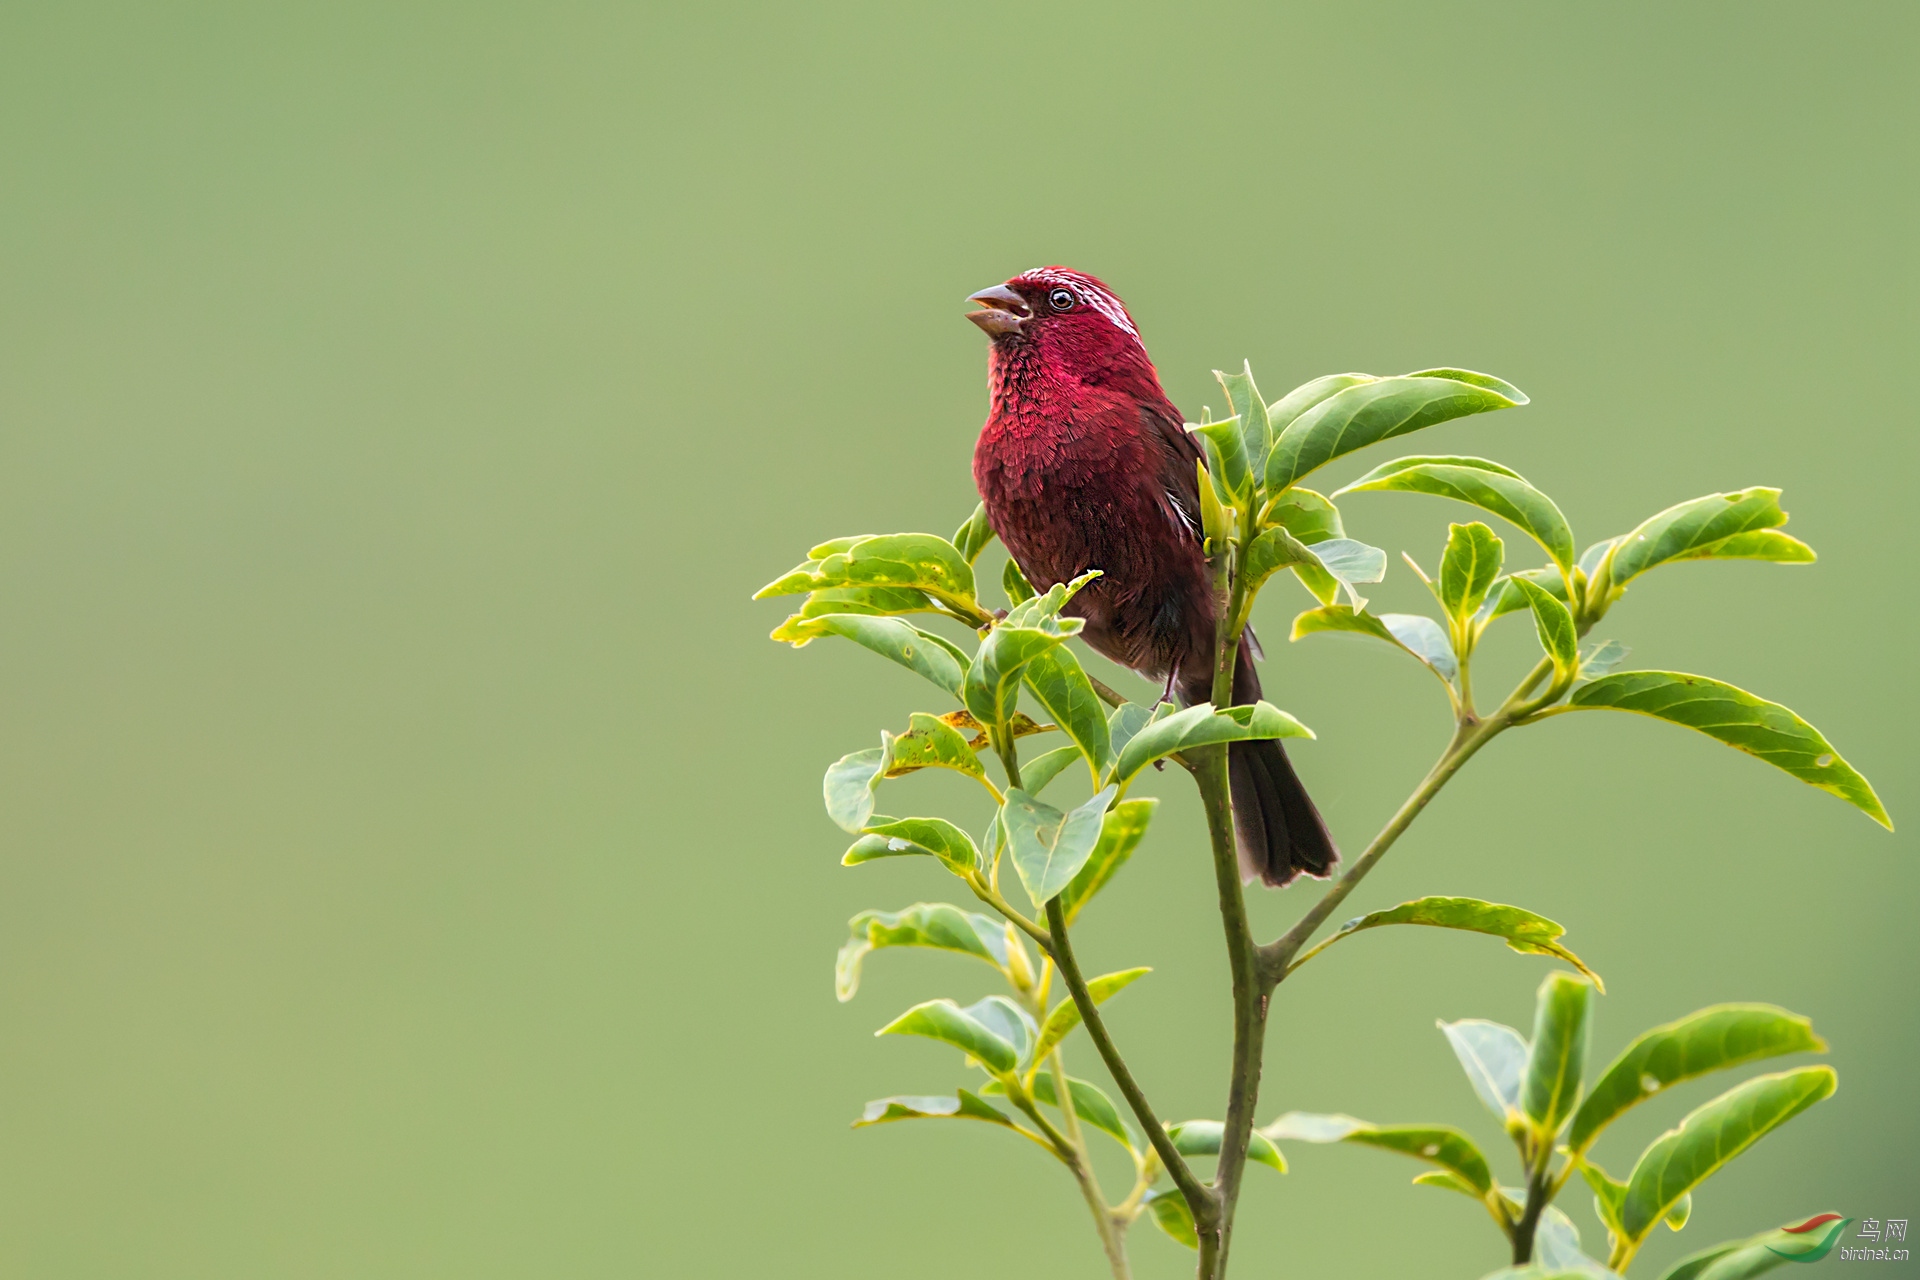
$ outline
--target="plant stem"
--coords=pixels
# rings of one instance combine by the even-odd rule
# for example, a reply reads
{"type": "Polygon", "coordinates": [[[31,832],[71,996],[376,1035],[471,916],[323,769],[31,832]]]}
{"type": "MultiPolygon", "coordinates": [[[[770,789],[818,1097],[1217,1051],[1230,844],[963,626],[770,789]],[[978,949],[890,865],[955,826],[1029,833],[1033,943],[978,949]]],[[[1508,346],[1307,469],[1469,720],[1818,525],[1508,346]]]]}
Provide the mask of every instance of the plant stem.
{"type": "MultiPolygon", "coordinates": [[[[1130,1266],[1114,1229],[1114,1222],[1095,1178],[1083,1144],[1063,1134],[1045,1116],[1026,1090],[1015,1081],[1007,1093],[1016,1106],[1034,1122],[1073,1175],[1094,1218],[1096,1230],[1116,1280],[1131,1280],[1130,1266]]],[[[1072,1112],[1069,1106],[1064,1113],[1071,1118],[1072,1112]]]]}
{"type": "Polygon", "coordinates": [[[1196,1276],[1206,1278],[1222,1275],[1225,1258],[1221,1233],[1201,1228],[1196,1224],[1199,1245],[1196,1272],[1196,1276]]]}
{"type": "Polygon", "coordinates": [[[965,881],[977,898],[993,908],[1012,924],[1033,939],[1049,957],[1053,954],[1053,940],[1051,934],[1008,903],[987,881],[985,877],[976,872],[965,881]]]}
{"type": "MultiPolygon", "coordinates": [[[[1233,1006],[1233,1032],[1228,1097],[1213,1187],[1220,1211],[1211,1229],[1195,1214],[1201,1245],[1196,1274],[1200,1280],[1217,1280],[1225,1275],[1235,1212],[1243,1176],[1261,1076],[1268,993],[1262,985],[1260,955],[1247,918],[1230,795],[1227,746],[1192,753],[1192,771],[1206,811],[1219,908],[1228,955],[1233,1006]]],[[[1212,558],[1216,627],[1211,703],[1222,710],[1233,705],[1233,684],[1241,635],[1250,603],[1245,572],[1234,572],[1236,553],[1253,538],[1250,521],[1242,523],[1238,543],[1221,547],[1212,558]]]]}
{"type": "Polygon", "coordinates": [[[1091,1161],[1085,1134],[1074,1105],[1062,1053],[1057,1046],[1049,1056],[1049,1064],[1068,1142],[1072,1145],[1075,1158],[1070,1166],[1095,1217],[1096,1230],[1116,1280],[1131,1280],[1130,1265],[1111,1210],[1106,1203],[1091,1161]]]}
{"type": "Polygon", "coordinates": [[[1070,943],[1063,909],[1057,895],[1045,905],[1052,938],[1050,951],[1100,1055],[1166,1169],[1194,1213],[1197,1223],[1214,1221],[1217,1205],[1211,1192],[1195,1176],[1183,1157],[1178,1153],[1114,1043],[1081,972],[1070,943]]]}
{"type": "Polygon", "coordinates": [[[1258,949],[1251,935],[1239,871],[1224,745],[1206,752],[1195,773],[1208,820],[1220,910],[1228,950],[1234,1013],[1228,1096],[1214,1185],[1220,1208],[1210,1250],[1203,1246],[1210,1237],[1195,1219],[1204,1239],[1198,1277],[1210,1280],[1225,1274],[1234,1215],[1246,1159],[1261,1077],[1267,1007],[1258,949]]]}
{"type": "Polygon", "coordinates": [[[1509,726],[1505,706],[1502,711],[1481,722],[1462,719],[1445,751],[1417,788],[1346,873],[1281,938],[1260,948],[1264,983],[1268,992],[1285,977],[1297,952],[1381,859],[1443,786],[1486,743],[1509,726]]]}
{"type": "Polygon", "coordinates": [[[991,744],[1003,766],[1009,787],[1020,788],[1022,784],[1018,760],[1016,740],[1011,731],[1003,735],[998,732],[990,731],[991,744]]]}
{"type": "Polygon", "coordinates": [[[1550,1151],[1539,1155],[1540,1168],[1531,1172],[1528,1180],[1526,1204],[1522,1216],[1512,1231],[1512,1261],[1515,1266],[1523,1266],[1531,1262],[1537,1225],[1550,1198],[1547,1188],[1549,1177],[1546,1167],[1550,1158],[1550,1151]]]}

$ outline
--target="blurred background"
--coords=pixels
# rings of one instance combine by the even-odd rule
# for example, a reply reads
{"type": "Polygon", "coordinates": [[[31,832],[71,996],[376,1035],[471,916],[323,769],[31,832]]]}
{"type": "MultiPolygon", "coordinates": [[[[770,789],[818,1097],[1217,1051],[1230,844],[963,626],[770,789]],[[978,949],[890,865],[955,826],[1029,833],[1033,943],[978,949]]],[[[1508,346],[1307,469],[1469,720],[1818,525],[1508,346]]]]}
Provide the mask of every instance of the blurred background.
{"type": "MultiPolygon", "coordinates": [[[[919,859],[848,871],[818,797],[824,765],[929,705],[929,685],[837,641],[795,653],[764,638],[785,611],[747,596],[831,534],[954,527],[974,506],[967,461],[985,408],[982,336],[962,319],[964,295],[1041,262],[1097,272],[1129,301],[1174,398],[1193,416],[1245,357],[1271,397],[1321,372],[1467,366],[1511,378],[1534,402],[1337,463],[1326,489],[1401,451],[1494,456],[1556,496],[1584,545],[1698,493],[1776,483],[1818,566],[1689,565],[1645,578],[1605,624],[1641,665],[1716,674],[1802,711],[1874,782],[1898,822],[1919,823],[1908,545],[1914,448],[1916,17],[1905,4],[490,5],[13,5],[0,20],[0,1275],[27,1277],[1100,1276],[1105,1270],[1069,1178],[1026,1146],[964,1125],[848,1129],[866,1099],[963,1082],[951,1050],[869,1033],[921,998],[985,994],[987,970],[950,956],[882,954],[853,1004],[833,1000],[831,962],[853,912],[955,894],[919,859]]],[[[1610,984],[1593,1032],[1596,1067],[1641,1029],[1718,1000],[1768,1000],[1810,1015],[1832,1044],[1842,1089],[1709,1185],[1684,1236],[1659,1235],[1640,1267],[1821,1210],[1887,1218],[1919,1214],[1914,848],[1836,800],[1697,736],[1633,716],[1564,718],[1496,743],[1451,787],[1351,904],[1363,911],[1429,892],[1480,895],[1552,915],[1610,984]]],[[[1262,1107],[1456,1123],[1498,1144],[1433,1021],[1528,1018],[1546,962],[1481,938],[1391,929],[1341,945],[1280,994],[1262,1107]]],[[[1191,788],[1169,770],[1157,829],[1081,930],[1089,967],[1157,966],[1111,1010],[1116,1032],[1167,1115],[1217,1116],[1224,1087],[1225,974],[1191,788]]],[[[1491,1227],[1468,1203],[1408,1185],[1412,1161],[1340,1147],[1299,1149],[1287,1178],[1252,1169],[1235,1254],[1246,1275],[1476,1277],[1503,1261],[1491,1227]]],[[[1283,638],[1305,595],[1279,582],[1262,605],[1268,696],[1320,731],[1294,757],[1350,851],[1393,811],[1445,738],[1444,702],[1416,664],[1367,643],[1283,638]]],[[[1431,565],[1457,508],[1430,498],[1362,494],[1345,503],[1351,533],[1395,552],[1381,607],[1419,606],[1402,548],[1431,565]]],[[[1638,1111],[1598,1152],[1616,1168],[1726,1078],[1638,1111]]],[[[1189,1257],[1142,1223],[1134,1250],[1141,1277],[1190,1275],[1189,1257]]],[[[984,821],[972,794],[910,781],[900,800],[984,821]]],[[[1256,896],[1268,937],[1311,899],[1306,887],[1256,896]]],[[[1532,640],[1509,621],[1490,661],[1517,671],[1532,640]]],[[[1584,1190],[1564,1204],[1597,1241],[1584,1190]]]]}

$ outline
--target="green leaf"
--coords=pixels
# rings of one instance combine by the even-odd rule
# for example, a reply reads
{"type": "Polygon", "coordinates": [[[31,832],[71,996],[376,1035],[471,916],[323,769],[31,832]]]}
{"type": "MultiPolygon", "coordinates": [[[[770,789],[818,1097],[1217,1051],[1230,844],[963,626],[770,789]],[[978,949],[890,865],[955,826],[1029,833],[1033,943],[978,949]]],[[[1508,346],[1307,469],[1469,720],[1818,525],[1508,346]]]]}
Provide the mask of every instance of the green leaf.
{"type": "Polygon", "coordinates": [[[1111,749],[1117,756],[1138,732],[1153,720],[1154,709],[1130,702],[1113,709],[1108,718],[1111,749]]]}
{"type": "Polygon", "coordinates": [[[950,999],[940,998],[914,1007],[875,1034],[880,1035],[916,1035],[938,1040],[960,1050],[996,1074],[1007,1075],[1020,1065],[1020,1055],[1014,1043],[974,1014],[979,1005],[964,1010],[950,999]]]}
{"type": "Polygon", "coordinates": [[[875,806],[875,791],[885,768],[887,749],[885,745],[847,754],[828,768],[823,780],[823,795],[829,817],[844,830],[857,833],[866,827],[875,806]]]}
{"type": "Polygon", "coordinates": [[[1369,635],[1401,648],[1406,648],[1377,616],[1363,611],[1357,611],[1345,605],[1329,605],[1298,614],[1293,624],[1289,639],[1296,641],[1308,635],[1325,632],[1339,632],[1369,635]]]}
{"type": "MultiPolygon", "coordinates": [[[[1073,1099],[1075,1112],[1081,1120],[1113,1137],[1131,1150],[1137,1149],[1137,1140],[1122,1119],[1111,1100],[1097,1087],[1089,1082],[1069,1077],[1068,1087],[1073,1099]]],[[[1058,1109],[1059,1103],[1055,1082],[1050,1072],[1042,1071],[1033,1076],[1031,1091],[1034,1100],[1058,1109]]],[[[981,1092],[991,1095],[1005,1095],[1007,1086],[997,1081],[986,1085],[981,1092]]]]}
{"type": "Polygon", "coordinates": [[[1041,906],[1061,892],[1088,861],[1100,837],[1105,812],[1119,789],[1111,784],[1082,805],[1065,813],[1016,788],[1009,788],[1002,814],[1014,867],[1036,906],[1041,906]]]}
{"type": "MultiPolygon", "coordinates": [[[[1715,558],[1714,545],[1739,536],[1784,525],[1788,518],[1778,505],[1779,488],[1755,487],[1730,493],[1712,494],[1684,502],[1658,513],[1618,540],[1610,558],[1609,579],[1613,589],[1623,588],[1636,577],[1661,564],[1681,558],[1715,558]]],[[[1790,538],[1791,547],[1776,540],[1747,540],[1734,544],[1732,558],[1751,558],[1754,551],[1773,545],[1795,560],[1812,552],[1790,538]]]]}
{"type": "Polygon", "coordinates": [[[1428,896],[1351,919],[1330,936],[1297,959],[1296,966],[1345,937],[1364,930],[1389,925],[1419,925],[1468,931],[1500,937],[1516,952],[1554,956],[1569,963],[1601,985],[1598,977],[1575,955],[1558,941],[1566,932],[1559,923],[1521,908],[1466,897],[1428,896]]]}
{"type": "Polygon", "coordinates": [[[976,507],[968,520],[959,527],[951,541],[964,560],[971,565],[995,536],[986,514],[985,503],[981,502],[976,507]]]}
{"type": "MultiPolygon", "coordinates": [[[[1215,481],[1207,461],[1196,461],[1196,478],[1203,534],[1206,540],[1208,553],[1212,554],[1232,530],[1228,509],[1223,506],[1219,498],[1215,481]]],[[[1205,437],[1199,437],[1203,449],[1211,446],[1205,437]]]]}
{"type": "Polygon", "coordinates": [[[972,567],[953,544],[932,534],[897,534],[837,539],[814,548],[806,562],[757,592],[754,598],[842,588],[878,588],[919,590],[968,615],[976,613],[972,567]]]}
{"type": "Polygon", "coordinates": [[[1627,1188],[1625,1183],[1611,1177],[1607,1172],[1581,1155],[1576,1162],[1576,1167],[1595,1194],[1594,1208],[1597,1215],[1615,1237],[1621,1236],[1620,1209],[1624,1202],[1627,1188]]]}
{"type": "Polygon", "coordinates": [[[1892,823],[1870,784],[1841,757],[1818,731],[1789,709],[1708,677],[1673,672],[1636,671],[1611,674],[1577,689],[1567,705],[1574,709],[1608,709],[1631,711],[1695,729],[1769,763],[1814,786],[1838,796],[1892,831],[1892,823]]]}
{"type": "Polygon", "coordinates": [[[1662,1275],[1661,1280],[1749,1280],[1790,1262],[1811,1263],[1824,1259],[1838,1244],[1846,1228],[1856,1220],[1831,1213],[1818,1215],[1802,1224],[1775,1229],[1741,1240],[1726,1242],[1682,1259],[1662,1275]]]}
{"type": "Polygon", "coordinates": [[[865,828],[865,833],[843,856],[841,864],[851,866],[883,857],[924,855],[935,857],[956,874],[962,875],[980,866],[980,856],[970,837],[955,825],[940,818],[881,818],[865,828]]]}
{"type": "Polygon", "coordinates": [[[809,559],[818,562],[833,554],[845,552],[857,544],[882,535],[862,534],[829,539],[813,547],[808,553],[809,559]]]}
{"type": "Polygon", "coordinates": [[[983,726],[1004,725],[1014,712],[1023,670],[1033,659],[1061,644],[1065,636],[1046,630],[1011,626],[1004,623],[991,630],[983,641],[971,668],[966,672],[962,696],[969,711],[983,726]]]}
{"type": "Polygon", "coordinates": [[[1384,550],[1351,539],[1337,538],[1319,542],[1307,550],[1322,571],[1332,578],[1345,593],[1351,606],[1357,610],[1365,608],[1367,601],[1357,590],[1357,585],[1383,581],[1388,557],[1384,550]]]}
{"type": "Polygon", "coordinates": [[[1020,1064],[1024,1066],[1032,1061],[1032,1051],[1038,1037],[1038,1027],[1032,1016],[1022,1007],[1005,995],[991,995],[962,1009],[967,1015],[988,1028],[1014,1046],[1020,1064]]]}
{"type": "Polygon", "coordinates": [[[1740,534],[1709,544],[1675,557],[1676,560],[1715,559],[1748,559],[1782,563],[1813,563],[1818,559],[1812,548],[1799,540],[1776,529],[1762,529],[1740,534]]]}
{"type": "Polygon", "coordinates": [[[1186,423],[1185,427],[1206,455],[1208,473],[1218,500],[1227,505],[1240,507],[1251,497],[1253,477],[1238,417],[1202,424],[1186,423]]]}
{"type": "Polygon", "coordinates": [[[948,768],[974,778],[985,777],[984,767],[965,736],[943,719],[926,713],[912,713],[909,732],[897,736],[885,735],[884,778],[894,778],[928,767],[948,768]]]}
{"type": "Polygon", "coordinates": [[[1579,664],[1577,627],[1567,606],[1546,590],[1524,577],[1518,576],[1508,579],[1521,593],[1533,611],[1538,637],[1543,649],[1553,663],[1557,680],[1570,682],[1577,673],[1579,664]]]}
{"type": "Polygon", "coordinates": [[[1613,1277],[1617,1274],[1583,1253],[1577,1227],[1567,1215],[1549,1203],[1544,1208],[1537,1225],[1534,1243],[1533,1264],[1547,1273],[1588,1278],[1613,1277]]]}
{"type": "Polygon", "coordinates": [[[1449,526],[1449,535],[1439,568],[1438,597],[1441,605],[1458,626],[1462,626],[1479,611],[1502,567],[1504,552],[1503,542],[1484,523],[1474,522],[1465,525],[1455,524],[1449,526]]]}
{"type": "Polygon", "coordinates": [[[1313,733],[1288,714],[1265,702],[1218,711],[1205,702],[1154,721],[1132,737],[1120,753],[1111,779],[1123,786],[1154,760],[1202,746],[1237,741],[1297,737],[1311,738],[1313,733]]]}
{"type": "Polygon", "coordinates": [[[1457,370],[1441,376],[1410,375],[1376,380],[1341,390],[1305,410],[1280,432],[1264,469],[1268,492],[1277,493],[1332,459],[1377,442],[1451,419],[1526,403],[1526,397],[1513,387],[1489,378],[1497,387],[1463,381],[1457,370]]]}
{"type": "Polygon", "coordinates": [[[1579,1101],[1587,1051],[1587,1039],[1594,984],[1563,972],[1550,973],[1539,990],[1528,1066],[1521,1093],[1522,1108],[1539,1132],[1548,1137],[1556,1135],[1579,1101]]]}
{"type": "Polygon", "coordinates": [[[1177,1189],[1166,1188],[1150,1193],[1142,1202],[1150,1212],[1156,1225],[1171,1238],[1191,1250],[1198,1250],[1197,1230],[1190,1209],[1181,1193],[1177,1189]]]}
{"type": "Polygon", "coordinates": [[[1446,1036],[1473,1088],[1487,1108],[1506,1124],[1519,1118],[1521,1091],[1529,1054],[1528,1042],[1513,1028],[1486,1020],[1468,1019],[1450,1023],[1441,1021],[1437,1024],[1446,1036]]]}
{"type": "MultiPolygon", "coordinates": [[[[1053,1048],[1082,1023],[1082,1014],[1073,999],[1062,999],[1048,1014],[1042,1025],[1035,1060],[1043,1061],[1053,1048]]],[[[1101,1004],[1137,979],[1152,971],[1150,967],[1139,967],[1099,976],[1087,982],[1088,989],[1096,1004],[1101,1004]]]]}
{"type": "Polygon", "coordinates": [[[786,595],[810,592],[818,562],[809,560],[789,571],[757,590],[751,598],[757,600],[786,595]]]}
{"type": "Polygon", "coordinates": [[[1597,542],[1583,550],[1577,562],[1577,566],[1591,581],[1608,552],[1621,541],[1622,534],[1597,542]]]}
{"type": "Polygon", "coordinates": [[[1463,501],[1506,519],[1538,542],[1561,571],[1570,576],[1574,563],[1574,541],[1568,523],[1553,501],[1510,469],[1478,457],[1416,456],[1390,460],[1332,495],[1335,499],[1352,492],[1393,490],[1425,493],[1463,501]]]}
{"type": "Polygon", "coordinates": [[[1079,747],[1070,745],[1054,749],[1021,764],[1020,768],[1024,789],[1031,795],[1036,795],[1049,783],[1068,767],[1084,758],[1079,747]]]}
{"type": "Polygon", "coordinates": [[[756,600],[777,596],[830,588],[837,584],[821,582],[819,572],[821,561],[829,555],[845,551],[856,543],[869,539],[878,535],[864,534],[830,540],[815,547],[809,553],[809,558],[800,565],[757,591],[752,598],[756,600]]]}
{"type": "Polygon", "coordinates": [[[1254,382],[1249,362],[1243,361],[1243,372],[1231,374],[1215,369],[1214,375],[1227,395],[1235,416],[1241,427],[1244,457],[1256,468],[1260,466],[1272,444],[1273,434],[1267,405],[1254,382]]]}
{"type": "Polygon", "coordinates": [[[1293,567],[1315,596],[1329,602],[1343,589],[1355,609],[1365,608],[1366,598],[1357,591],[1357,584],[1377,582],[1383,579],[1386,565],[1385,551],[1347,538],[1327,538],[1309,547],[1284,527],[1274,527],[1256,536],[1246,549],[1242,565],[1250,591],[1257,591],[1276,571],[1293,567]]]}
{"type": "Polygon", "coordinates": [[[1061,905],[1066,921],[1071,924],[1088,901],[1104,887],[1125,863],[1142,840],[1159,801],[1153,797],[1121,801],[1108,810],[1103,820],[1099,839],[1086,862],[1061,893],[1061,905]]]}
{"type": "Polygon", "coordinates": [[[1497,580],[1489,591],[1487,600],[1476,616],[1481,626],[1494,619],[1510,613],[1530,608],[1530,601],[1514,580],[1522,579],[1540,588],[1564,605],[1569,604],[1566,582],[1555,568],[1544,568],[1519,572],[1497,580]]]}
{"type": "Polygon", "coordinates": [[[1268,406],[1268,413],[1271,429],[1275,437],[1307,410],[1346,389],[1381,380],[1377,376],[1359,373],[1346,373],[1321,376],[1296,388],[1281,399],[1268,406]]]}
{"type": "Polygon", "coordinates": [[[1310,489],[1296,487],[1288,490],[1270,505],[1263,518],[1265,527],[1285,529],[1302,543],[1311,546],[1323,541],[1346,537],[1339,511],[1328,498],[1310,489]]]}
{"type": "Polygon", "coordinates": [[[969,1091],[961,1088],[954,1097],[926,1096],[899,1096],[884,1098],[867,1103],[861,1118],[853,1123],[853,1128],[859,1128],[908,1119],[969,1119],[985,1121],[1016,1129],[1020,1128],[1010,1118],[969,1091]]]}
{"type": "Polygon", "coordinates": [[[938,611],[932,600],[923,591],[897,588],[833,588],[810,593],[798,613],[792,616],[772,633],[772,638],[801,647],[815,636],[806,633],[800,624],[808,619],[831,614],[859,614],[886,616],[938,611]]]}
{"type": "Polygon", "coordinates": [[[1620,641],[1610,640],[1591,642],[1582,646],[1578,677],[1583,680],[1594,680],[1615,670],[1632,650],[1620,641]]]}
{"type": "Polygon", "coordinates": [[[1455,1191],[1484,1204],[1481,1194],[1462,1178],[1448,1170],[1432,1170],[1415,1176],[1412,1180],[1413,1185],[1428,1186],[1455,1191]]]}
{"type": "Polygon", "coordinates": [[[1775,1128],[1834,1092],[1837,1082],[1833,1069],[1823,1065],[1756,1077],[1700,1107],[1646,1149],[1628,1180],[1628,1190],[1620,1213],[1623,1235],[1636,1248],[1655,1224],[1665,1218],[1681,1198],[1775,1128]]]}
{"type": "Polygon", "coordinates": [[[1033,598],[1036,592],[1020,567],[1013,559],[1009,558],[1003,567],[1002,576],[1003,589],[1011,606],[1015,607],[1033,598]]]}
{"type": "Polygon", "coordinates": [[[1367,1145],[1423,1159],[1452,1172],[1483,1198],[1493,1193],[1494,1186],[1489,1167],[1474,1143],[1459,1130],[1443,1126],[1378,1126],[1344,1115],[1289,1112],[1260,1131],[1271,1139],[1321,1143],[1346,1142],[1367,1145]]]}
{"type": "Polygon", "coordinates": [[[907,587],[920,589],[938,597],[971,600],[975,585],[970,564],[954,545],[932,534],[910,533],[864,538],[819,560],[814,587],[849,586],[907,587]]]}
{"type": "Polygon", "coordinates": [[[836,964],[836,997],[844,1003],[856,995],[863,959],[874,950],[893,947],[919,947],[944,950],[976,957],[1004,971],[1008,963],[1007,925],[997,918],[967,912],[945,903],[916,903],[898,912],[863,911],[849,922],[851,936],[839,951],[836,964]]]}
{"type": "Polygon", "coordinates": [[[950,643],[915,627],[900,618],[859,614],[830,614],[808,618],[790,617],[774,635],[799,647],[826,634],[843,636],[912,670],[959,698],[969,665],[950,643]]]}
{"type": "Polygon", "coordinates": [[[1098,697],[1073,653],[1063,645],[1040,653],[1027,664],[1022,674],[1026,684],[1055,721],[1086,757],[1095,786],[1111,764],[1112,750],[1105,705],[1098,697]]]}
{"type": "Polygon", "coordinates": [[[1727,1004],[1710,1007],[1646,1032],[1631,1043],[1599,1078],[1578,1110],[1566,1142],[1575,1154],[1584,1153],[1605,1126],[1635,1105],[1676,1084],[1712,1072],[1766,1058],[1794,1053],[1824,1051],[1827,1045],[1813,1033],[1809,1020],[1774,1006],[1762,1004],[1727,1004]]]}
{"type": "MultiPolygon", "coordinates": [[[[1303,545],[1309,547],[1346,537],[1338,510],[1323,495],[1308,489],[1297,487],[1285,490],[1268,508],[1262,522],[1272,530],[1282,530],[1303,545]]],[[[1322,603],[1333,603],[1342,585],[1314,561],[1288,550],[1287,557],[1295,561],[1290,566],[1303,585],[1322,603]]],[[[1273,548],[1264,554],[1277,554],[1279,547],[1288,545],[1276,538],[1273,548]]]]}
{"type": "MultiPolygon", "coordinates": [[[[1286,528],[1276,527],[1259,534],[1248,544],[1244,552],[1242,568],[1249,592],[1258,591],[1274,573],[1289,567],[1308,566],[1323,573],[1318,558],[1286,528]]],[[[1327,576],[1333,587],[1329,590],[1338,590],[1339,583],[1327,576]]]]}
{"type": "MultiPolygon", "coordinates": [[[[1167,1125],[1166,1130],[1176,1150],[1184,1156],[1218,1156],[1223,1141],[1224,1123],[1216,1120],[1190,1120],[1167,1125]]],[[[1287,1165],[1280,1151],[1266,1135],[1256,1130],[1250,1133],[1247,1154],[1248,1159],[1265,1164],[1282,1173],[1287,1172],[1287,1165]]]]}
{"type": "Polygon", "coordinates": [[[1057,583],[1045,592],[1013,607],[1000,625],[1018,628],[1031,628],[1055,635],[1065,636],[1077,633],[1084,624],[1082,620],[1061,618],[1061,613],[1067,603],[1088,584],[1103,574],[1096,569],[1087,571],[1068,582],[1057,583]]]}
{"type": "Polygon", "coordinates": [[[1379,621],[1398,644],[1434,671],[1445,683],[1452,684],[1458,677],[1458,660],[1446,631],[1432,619],[1421,615],[1389,614],[1379,615],[1379,621]]]}
{"type": "Polygon", "coordinates": [[[1433,620],[1417,615],[1394,614],[1378,616],[1341,605],[1328,605],[1298,614],[1293,623],[1291,639],[1296,641],[1307,635],[1325,632],[1340,632],[1366,635],[1386,641],[1419,660],[1450,687],[1458,671],[1457,659],[1444,633],[1433,620]]]}

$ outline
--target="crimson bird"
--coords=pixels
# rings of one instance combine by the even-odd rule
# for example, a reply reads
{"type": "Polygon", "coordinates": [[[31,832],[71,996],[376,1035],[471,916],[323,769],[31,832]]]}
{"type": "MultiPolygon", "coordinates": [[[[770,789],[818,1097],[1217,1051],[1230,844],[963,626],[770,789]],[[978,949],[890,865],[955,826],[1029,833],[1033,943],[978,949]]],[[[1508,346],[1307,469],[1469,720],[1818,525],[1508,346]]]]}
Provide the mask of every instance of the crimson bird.
{"type": "MultiPolygon", "coordinates": [[[[1099,279],[1058,266],[1034,269],[969,297],[983,306],[968,317],[991,337],[989,376],[991,409],[974,451],[973,472],[992,527],[1036,589],[1044,590],[1093,568],[1103,571],[1065,609],[1087,622],[1081,636],[1100,654],[1166,686],[1185,706],[1210,701],[1217,618],[1203,547],[1196,462],[1203,456],[1166,394],[1126,307],[1099,279]]],[[[1324,878],[1338,861],[1332,838],[1277,740],[1231,743],[1229,775],[1242,878],[1280,886],[1302,873],[1324,878]]],[[[1237,706],[1261,697],[1250,629],[1238,647],[1232,694],[1237,706]]]]}

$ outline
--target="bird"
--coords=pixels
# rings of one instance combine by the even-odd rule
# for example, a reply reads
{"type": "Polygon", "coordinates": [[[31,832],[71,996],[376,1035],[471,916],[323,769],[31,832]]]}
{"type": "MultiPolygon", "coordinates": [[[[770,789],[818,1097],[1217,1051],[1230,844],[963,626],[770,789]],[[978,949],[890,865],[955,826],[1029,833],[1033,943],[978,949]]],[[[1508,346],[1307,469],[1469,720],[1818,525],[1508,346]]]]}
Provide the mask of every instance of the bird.
{"type": "MultiPolygon", "coordinates": [[[[991,526],[1031,584],[1041,592],[1096,568],[1101,572],[1063,610],[1085,621],[1081,636],[1097,653],[1158,683],[1187,707],[1211,700],[1217,613],[1202,535],[1197,464],[1204,457],[1165,391],[1126,305],[1097,277],[1058,266],[1032,269],[970,296],[968,318],[989,336],[988,379],[991,406],[973,454],[973,474],[991,526]]],[[[1280,887],[1303,875],[1325,879],[1336,867],[1339,853],[1324,822],[1278,740],[1232,742],[1227,758],[1241,880],[1280,887]]],[[[1237,706],[1260,699],[1256,640],[1249,627],[1238,646],[1231,694],[1237,706]]]]}

